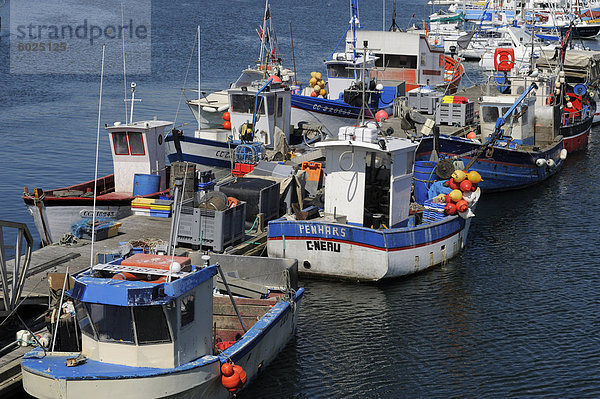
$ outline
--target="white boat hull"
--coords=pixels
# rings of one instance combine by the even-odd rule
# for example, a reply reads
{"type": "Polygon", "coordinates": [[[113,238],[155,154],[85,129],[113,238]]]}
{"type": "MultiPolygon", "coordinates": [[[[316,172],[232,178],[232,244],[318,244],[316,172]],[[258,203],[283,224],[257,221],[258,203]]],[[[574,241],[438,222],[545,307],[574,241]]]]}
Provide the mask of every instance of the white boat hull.
{"type": "MultiPolygon", "coordinates": [[[[66,233],[70,233],[72,225],[85,217],[93,217],[93,206],[79,205],[51,206],[42,206],[42,212],[45,223],[42,223],[39,209],[34,205],[26,205],[28,210],[32,216],[40,237],[44,238],[46,232],[51,242],[57,242],[66,233]]],[[[96,205],[96,217],[104,217],[116,219],[121,219],[132,214],[130,204],[125,206],[111,205],[100,205],[96,205]]]]}
{"type": "Polygon", "coordinates": [[[347,229],[346,237],[353,237],[358,229],[369,230],[346,225],[320,223],[308,224],[304,222],[287,222],[307,226],[296,230],[301,234],[294,236],[289,227],[281,230],[286,232],[285,236],[276,236],[270,232],[274,226],[274,221],[269,224],[268,253],[270,257],[291,257],[299,260],[298,272],[302,274],[328,278],[345,279],[363,281],[376,281],[384,279],[400,277],[416,273],[445,262],[459,253],[464,247],[471,219],[466,219],[463,227],[441,237],[437,238],[434,233],[427,233],[428,239],[426,243],[416,243],[399,248],[382,247],[342,239],[343,229],[347,229]],[[301,235],[304,230],[322,225],[328,227],[333,234],[324,233],[321,237],[301,235]],[[339,232],[336,236],[335,231],[339,232]]]}

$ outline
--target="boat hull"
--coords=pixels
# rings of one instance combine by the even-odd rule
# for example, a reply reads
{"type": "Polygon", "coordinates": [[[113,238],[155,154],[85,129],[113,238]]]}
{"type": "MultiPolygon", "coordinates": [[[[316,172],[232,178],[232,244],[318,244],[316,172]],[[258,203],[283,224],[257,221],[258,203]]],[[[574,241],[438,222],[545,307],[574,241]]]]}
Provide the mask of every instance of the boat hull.
{"type": "Polygon", "coordinates": [[[107,364],[100,366],[98,362],[88,362],[80,366],[66,368],[65,363],[67,358],[77,354],[56,353],[43,356],[43,352],[38,349],[22,358],[23,385],[27,393],[38,398],[49,399],[61,398],[66,399],[84,398],[89,399],[113,397],[134,398],[180,398],[184,399],[203,398],[229,398],[230,394],[221,384],[220,365],[230,359],[236,364],[241,366],[247,374],[248,380],[246,386],[276,357],[295,333],[297,322],[297,315],[304,290],[300,288],[291,302],[280,301],[264,316],[238,341],[218,356],[205,356],[175,369],[141,368],[107,364]],[[42,366],[40,360],[44,358],[42,366]]]}
{"type": "MultiPolygon", "coordinates": [[[[300,126],[306,123],[313,125],[320,125],[323,133],[331,137],[337,137],[339,128],[344,126],[355,125],[360,116],[361,108],[337,101],[329,100],[321,98],[292,94],[291,107],[291,122],[293,126],[300,126]]],[[[365,119],[373,120],[371,114],[367,109],[365,119]]]]}
{"type": "Polygon", "coordinates": [[[234,143],[229,143],[221,141],[184,136],[179,138],[180,152],[172,135],[169,135],[165,140],[167,159],[171,162],[181,161],[182,162],[192,162],[202,165],[226,168],[231,168],[231,154],[237,145],[234,143]]]}
{"type": "MultiPolygon", "coordinates": [[[[523,188],[538,183],[547,179],[559,171],[563,164],[560,153],[563,148],[563,141],[558,141],[540,151],[525,151],[507,148],[493,147],[493,151],[484,153],[469,169],[477,171],[484,179],[478,186],[484,192],[505,191],[523,188]],[[550,166],[546,163],[542,166],[537,166],[536,162],[540,158],[546,160],[552,159],[554,166],[550,166]]],[[[457,157],[466,165],[471,161],[472,156],[459,156],[463,154],[477,150],[481,144],[467,139],[441,136],[439,143],[439,155],[444,158],[457,157]]],[[[417,150],[417,160],[429,160],[433,146],[433,137],[425,137],[421,141],[417,150]]]]}
{"type": "Polygon", "coordinates": [[[289,221],[280,219],[269,223],[267,247],[270,257],[291,257],[299,260],[299,274],[323,278],[362,281],[376,281],[405,276],[420,272],[436,265],[444,263],[459,253],[465,244],[471,219],[465,219],[455,216],[444,218],[440,221],[415,227],[378,230],[362,227],[317,221],[289,221]]]}
{"type": "Polygon", "coordinates": [[[560,129],[560,133],[564,139],[564,146],[568,153],[586,149],[587,148],[588,140],[594,118],[595,110],[594,106],[594,113],[589,117],[582,121],[572,125],[562,126],[560,129]]]}

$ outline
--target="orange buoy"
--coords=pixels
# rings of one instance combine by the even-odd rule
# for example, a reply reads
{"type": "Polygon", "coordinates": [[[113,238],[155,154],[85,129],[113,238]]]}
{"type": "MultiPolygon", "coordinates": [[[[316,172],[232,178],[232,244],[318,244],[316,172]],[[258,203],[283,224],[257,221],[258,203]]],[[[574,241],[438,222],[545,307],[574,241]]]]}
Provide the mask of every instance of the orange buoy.
{"type": "Polygon", "coordinates": [[[446,204],[446,205],[444,208],[444,212],[448,215],[453,215],[455,214],[457,210],[457,206],[454,203],[450,202],[446,204]]]}
{"type": "Polygon", "coordinates": [[[222,118],[226,121],[230,121],[230,113],[228,112],[224,112],[222,117],[224,117],[222,118]]]}
{"type": "Polygon", "coordinates": [[[281,83],[281,79],[278,76],[274,75],[270,77],[271,81],[275,83],[281,83]]]}
{"type": "Polygon", "coordinates": [[[467,211],[469,206],[468,205],[467,201],[463,199],[462,199],[456,203],[456,208],[458,211],[459,212],[463,212],[467,211]]]}
{"type": "Polygon", "coordinates": [[[247,381],[247,374],[240,365],[233,365],[233,369],[240,377],[240,384],[238,388],[241,389],[247,381]]]}
{"type": "Polygon", "coordinates": [[[468,192],[471,191],[472,187],[472,183],[470,180],[466,179],[460,183],[460,190],[464,192],[468,192]]]}
{"type": "Polygon", "coordinates": [[[221,380],[222,384],[228,391],[233,392],[237,391],[239,386],[241,382],[240,375],[235,371],[230,363],[224,363],[221,367],[221,374],[222,372],[221,380]]]}
{"type": "Polygon", "coordinates": [[[470,132],[465,136],[469,139],[476,139],[476,133],[473,131],[470,132]]]}
{"type": "Polygon", "coordinates": [[[231,122],[227,120],[223,122],[222,127],[227,130],[231,130],[231,122]]]}
{"type": "Polygon", "coordinates": [[[310,95],[310,96],[315,97],[317,97],[319,95],[316,91],[312,91],[310,95]]]}

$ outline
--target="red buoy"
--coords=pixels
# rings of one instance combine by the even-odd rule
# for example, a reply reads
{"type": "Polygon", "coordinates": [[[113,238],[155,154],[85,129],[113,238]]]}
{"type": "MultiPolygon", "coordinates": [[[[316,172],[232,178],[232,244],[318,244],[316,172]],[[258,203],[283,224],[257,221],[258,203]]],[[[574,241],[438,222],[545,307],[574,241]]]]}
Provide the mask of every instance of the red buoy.
{"type": "Polygon", "coordinates": [[[451,203],[453,202],[451,198],[449,193],[445,195],[445,199],[446,203],[451,203]]]}
{"type": "Polygon", "coordinates": [[[457,206],[454,203],[450,202],[446,204],[446,205],[444,208],[444,212],[448,215],[453,215],[455,214],[457,210],[457,206]]]}
{"type": "Polygon", "coordinates": [[[459,189],[459,185],[455,183],[453,178],[450,178],[448,181],[448,188],[449,186],[452,190],[459,189]]]}
{"type": "Polygon", "coordinates": [[[228,112],[224,112],[222,117],[224,117],[222,118],[226,121],[230,121],[230,113],[228,112]]]}
{"type": "Polygon", "coordinates": [[[468,205],[467,201],[463,200],[461,200],[456,203],[456,208],[458,211],[459,212],[463,212],[467,211],[469,206],[468,205]]]}
{"type": "Polygon", "coordinates": [[[227,130],[231,130],[231,122],[227,120],[223,122],[222,127],[227,130]]]}
{"type": "Polygon", "coordinates": [[[230,363],[224,363],[221,367],[221,374],[222,372],[221,380],[222,384],[228,391],[232,392],[236,392],[241,382],[240,375],[235,371],[230,363]]]}
{"type": "Polygon", "coordinates": [[[247,381],[247,374],[240,365],[233,365],[233,369],[240,377],[240,384],[237,389],[241,389],[243,386],[247,381]]]}
{"type": "Polygon", "coordinates": [[[275,83],[281,83],[281,79],[278,76],[274,75],[270,77],[271,81],[275,83]]]}
{"type": "Polygon", "coordinates": [[[460,190],[464,192],[468,192],[471,191],[472,187],[472,182],[468,181],[470,180],[464,179],[460,184],[460,190]]]}
{"type": "Polygon", "coordinates": [[[389,116],[387,112],[386,111],[382,109],[382,110],[377,111],[375,115],[375,119],[379,122],[383,120],[387,120],[389,116]]]}
{"type": "Polygon", "coordinates": [[[317,97],[318,95],[318,93],[314,91],[312,91],[310,95],[313,97],[317,97]]]}
{"type": "Polygon", "coordinates": [[[221,367],[221,373],[225,376],[230,377],[232,374],[233,376],[234,371],[233,367],[231,363],[224,363],[221,367]]]}

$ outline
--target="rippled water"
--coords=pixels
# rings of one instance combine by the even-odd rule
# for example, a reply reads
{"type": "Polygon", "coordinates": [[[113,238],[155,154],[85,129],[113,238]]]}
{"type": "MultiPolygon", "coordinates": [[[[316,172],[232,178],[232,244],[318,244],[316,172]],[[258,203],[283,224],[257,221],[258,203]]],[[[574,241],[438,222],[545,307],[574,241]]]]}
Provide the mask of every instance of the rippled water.
{"type": "MultiPolygon", "coordinates": [[[[595,130],[587,151],[569,156],[562,172],[543,184],[514,193],[487,195],[480,200],[464,253],[443,266],[409,278],[381,285],[364,285],[303,281],[306,292],[301,308],[297,336],[240,398],[325,398],[570,397],[598,397],[600,393],[600,275],[595,251],[599,242],[600,189],[596,183],[600,172],[600,151],[595,130]]],[[[35,230],[20,199],[22,187],[55,187],[92,178],[99,76],[11,75],[7,73],[7,41],[0,38],[0,192],[2,199],[0,219],[23,221],[35,230]]],[[[143,99],[134,112],[140,118],[174,119],[197,23],[202,26],[203,54],[202,74],[206,87],[222,87],[237,77],[239,70],[257,58],[257,41],[254,30],[262,17],[262,1],[202,2],[202,11],[196,2],[154,3],[152,13],[153,34],[152,75],[131,77],[138,83],[138,97],[143,99]]],[[[284,0],[273,2],[272,14],[282,48],[290,65],[289,20],[293,20],[297,70],[303,80],[311,70],[322,70],[321,60],[328,57],[348,25],[347,0],[305,3],[284,0]]],[[[104,90],[103,124],[123,119],[122,82],[119,77],[108,77],[104,90]]],[[[361,21],[366,28],[381,28],[381,1],[361,1],[361,21]]],[[[406,26],[413,12],[423,15],[423,5],[403,1],[398,4],[399,26],[406,26]]],[[[111,173],[108,141],[102,131],[101,172],[111,173]]],[[[192,123],[191,113],[183,106],[177,120],[192,123]]],[[[196,72],[193,58],[189,87],[194,87],[196,72]]],[[[473,71],[464,81],[477,80],[481,72],[473,71]]],[[[6,21],[5,9],[0,8],[0,16],[6,21]]]]}

